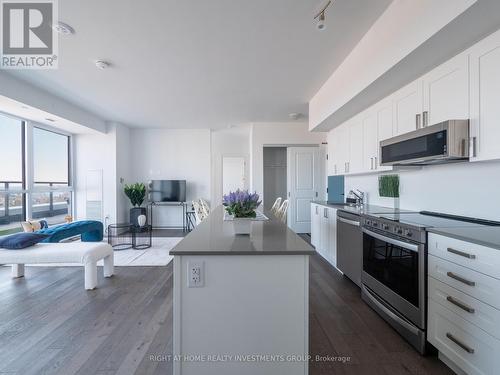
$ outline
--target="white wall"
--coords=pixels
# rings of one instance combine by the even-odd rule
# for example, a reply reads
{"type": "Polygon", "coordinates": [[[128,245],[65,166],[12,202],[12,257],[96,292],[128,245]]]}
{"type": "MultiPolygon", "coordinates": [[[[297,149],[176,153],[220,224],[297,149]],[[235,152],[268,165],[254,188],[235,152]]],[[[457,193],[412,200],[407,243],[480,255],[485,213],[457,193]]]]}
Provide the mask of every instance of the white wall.
{"type": "Polygon", "coordinates": [[[411,1],[405,0],[395,0],[374,24],[344,61],[323,85],[310,101],[309,105],[310,129],[327,128],[328,124],[318,127],[325,119],[348,103],[371,84],[393,67],[477,1],[475,0],[444,0],[440,1],[428,0],[411,1]]]}
{"type": "Polygon", "coordinates": [[[126,177],[130,173],[128,160],[129,146],[129,129],[125,126],[117,123],[107,124],[107,134],[79,134],[74,136],[74,159],[76,182],[75,186],[76,202],[76,216],[78,220],[86,218],[86,178],[88,170],[103,170],[103,200],[105,224],[128,221],[128,212],[129,204],[120,183],[120,177],[126,177]]]}
{"type": "Polygon", "coordinates": [[[291,123],[254,123],[251,127],[251,184],[250,182],[251,190],[255,190],[263,198],[263,147],[273,145],[319,145],[326,140],[326,133],[318,132],[309,132],[307,123],[301,123],[293,122],[291,123]]]}
{"type": "MultiPolygon", "coordinates": [[[[157,179],[185,179],[187,183],[187,202],[199,198],[211,199],[211,135],[209,129],[134,129],[130,130],[130,150],[131,170],[130,179],[125,183],[142,182],[146,183],[150,180],[157,179]]],[[[179,210],[173,207],[154,207],[154,225],[161,226],[177,226],[182,225],[182,216],[179,210]]]]}
{"type": "MultiPolygon", "coordinates": [[[[420,170],[398,172],[400,179],[400,208],[415,210],[426,210],[466,216],[496,220],[500,220],[500,161],[490,161],[492,162],[461,163],[431,166],[424,167],[420,170]]],[[[368,203],[375,204],[393,207],[395,199],[379,197],[378,192],[378,175],[361,175],[359,176],[345,176],[346,194],[350,189],[357,188],[368,193],[368,203]]]]}
{"type": "Polygon", "coordinates": [[[247,182],[247,186],[249,186],[250,174],[250,124],[237,127],[212,131],[211,140],[212,162],[212,194],[211,201],[214,206],[221,204],[222,196],[224,193],[222,185],[222,160],[223,156],[240,156],[245,157],[246,161],[245,175],[247,182]]]}

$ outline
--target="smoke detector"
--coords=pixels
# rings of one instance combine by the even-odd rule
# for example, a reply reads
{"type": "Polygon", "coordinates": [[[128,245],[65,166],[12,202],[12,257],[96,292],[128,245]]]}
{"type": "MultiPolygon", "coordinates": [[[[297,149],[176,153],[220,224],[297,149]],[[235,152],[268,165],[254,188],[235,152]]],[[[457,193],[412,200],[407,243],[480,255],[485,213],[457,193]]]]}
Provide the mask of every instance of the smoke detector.
{"type": "Polygon", "coordinates": [[[299,119],[302,115],[301,113],[290,113],[289,116],[290,119],[295,120],[299,119]]]}
{"type": "Polygon", "coordinates": [[[75,33],[75,30],[69,25],[63,22],[59,21],[52,26],[53,30],[61,34],[66,35],[71,35],[75,33]]]}
{"type": "Polygon", "coordinates": [[[94,62],[97,68],[102,70],[106,69],[112,65],[108,62],[103,60],[98,60],[94,62]]]}

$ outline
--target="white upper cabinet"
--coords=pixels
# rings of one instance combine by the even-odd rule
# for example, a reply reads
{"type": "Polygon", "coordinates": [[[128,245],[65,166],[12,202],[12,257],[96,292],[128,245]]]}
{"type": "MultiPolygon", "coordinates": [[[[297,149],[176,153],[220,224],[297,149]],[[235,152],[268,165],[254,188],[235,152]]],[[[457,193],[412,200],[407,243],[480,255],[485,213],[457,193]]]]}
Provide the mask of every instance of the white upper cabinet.
{"type": "Polygon", "coordinates": [[[433,125],[446,120],[455,119],[469,119],[469,57],[467,53],[462,53],[434,69],[423,77],[423,105],[422,122],[423,126],[433,125]]]}
{"type": "Polygon", "coordinates": [[[349,127],[349,157],[347,161],[347,173],[358,173],[363,171],[363,124],[361,116],[357,116],[350,122],[349,127]]]}
{"type": "Polygon", "coordinates": [[[500,159],[500,148],[499,144],[500,138],[500,32],[496,32],[483,40],[471,48],[470,55],[471,81],[471,114],[470,118],[471,122],[471,161],[478,161],[485,160],[500,159]]]}
{"type": "Polygon", "coordinates": [[[376,110],[373,107],[364,113],[365,115],[362,120],[363,126],[363,147],[364,151],[363,164],[363,169],[367,171],[376,170],[376,165],[375,161],[378,154],[378,150],[377,141],[378,137],[377,114],[376,110]]]}
{"type": "Polygon", "coordinates": [[[413,82],[394,93],[392,97],[393,99],[393,110],[395,134],[398,135],[414,131],[422,126],[422,110],[423,106],[422,87],[422,80],[420,79],[413,82]]]}
{"type": "Polygon", "coordinates": [[[335,135],[336,139],[335,143],[338,151],[338,156],[336,159],[336,168],[338,174],[344,174],[348,173],[348,164],[350,153],[350,140],[349,142],[350,134],[350,121],[339,126],[335,130],[335,135]]]}

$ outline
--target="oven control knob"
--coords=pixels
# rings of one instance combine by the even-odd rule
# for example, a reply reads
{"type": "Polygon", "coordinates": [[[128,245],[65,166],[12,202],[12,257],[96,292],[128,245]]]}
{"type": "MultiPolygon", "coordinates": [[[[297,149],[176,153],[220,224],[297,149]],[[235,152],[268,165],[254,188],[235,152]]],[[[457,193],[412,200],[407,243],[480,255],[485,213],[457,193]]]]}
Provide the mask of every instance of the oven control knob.
{"type": "Polygon", "coordinates": [[[375,227],[378,227],[378,222],[374,222],[371,224],[375,227]]]}
{"type": "Polygon", "coordinates": [[[385,224],[382,225],[384,226],[382,226],[384,230],[389,230],[389,225],[385,224]]]}
{"type": "Polygon", "coordinates": [[[407,237],[412,237],[413,233],[409,230],[407,230],[406,229],[405,234],[407,237]]]}
{"type": "Polygon", "coordinates": [[[403,231],[402,228],[398,227],[396,227],[395,230],[396,233],[401,235],[402,233],[403,235],[403,231]]]}
{"type": "Polygon", "coordinates": [[[371,225],[371,221],[369,220],[367,220],[365,221],[366,225],[371,225]]]}

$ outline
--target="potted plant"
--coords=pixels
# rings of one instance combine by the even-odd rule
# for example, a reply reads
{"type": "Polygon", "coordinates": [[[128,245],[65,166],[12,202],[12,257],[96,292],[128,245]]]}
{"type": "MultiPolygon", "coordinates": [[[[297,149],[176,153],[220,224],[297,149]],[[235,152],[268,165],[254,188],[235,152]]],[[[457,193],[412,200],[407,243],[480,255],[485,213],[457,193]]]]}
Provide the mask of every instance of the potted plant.
{"type": "Polygon", "coordinates": [[[125,195],[129,198],[133,208],[130,209],[130,224],[139,226],[138,217],[142,215],[146,215],[147,211],[145,207],[141,207],[146,195],[146,187],[144,183],[136,183],[129,185],[125,185],[124,190],[125,195]]]}
{"type": "Polygon", "coordinates": [[[231,192],[223,197],[223,204],[227,213],[230,215],[230,220],[232,220],[234,228],[236,234],[250,234],[252,220],[257,216],[255,211],[261,203],[259,200],[259,196],[256,192],[252,194],[247,190],[241,190],[239,189],[234,192],[231,192]]]}

